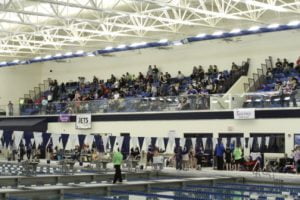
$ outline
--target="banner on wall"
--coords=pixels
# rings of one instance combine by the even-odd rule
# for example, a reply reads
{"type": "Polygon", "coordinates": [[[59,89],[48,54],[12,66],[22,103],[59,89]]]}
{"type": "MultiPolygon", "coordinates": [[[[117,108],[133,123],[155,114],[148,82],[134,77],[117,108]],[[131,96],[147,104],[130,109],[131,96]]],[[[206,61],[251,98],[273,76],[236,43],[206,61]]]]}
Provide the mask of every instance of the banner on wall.
{"type": "Polygon", "coordinates": [[[76,115],[76,129],[91,129],[92,127],[91,114],[80,114],[76,115]]]}
{"type": "Polygon", "coordinates": [[[234,109],[234,119],[255,119],[255,109],[250,108],[248,109],[234,109]]]}
{"type": "Polygon", "coordinates": [[[71,120],[71,115],[69,114],[60,114],[58,120],[60,122],[70,122],[71,120]]]}

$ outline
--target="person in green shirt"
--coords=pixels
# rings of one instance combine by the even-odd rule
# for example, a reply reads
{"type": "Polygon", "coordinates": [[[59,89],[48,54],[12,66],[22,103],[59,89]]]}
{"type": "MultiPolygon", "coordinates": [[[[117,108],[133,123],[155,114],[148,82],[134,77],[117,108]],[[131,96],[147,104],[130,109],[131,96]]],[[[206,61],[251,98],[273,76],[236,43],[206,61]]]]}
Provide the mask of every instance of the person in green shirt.
{"type": "Polygon", "coordinates": [[[113,154],[113,159],[112,159],[114,166],[115,170],[114,181],[113,179],[113,184],[115,184],[117,180],[121,183],[122,183],[122,182],[121,165],[123,160],[123,156],[119,149],[113,154]]]}
{"type": "Polygon", "coordinates": [[[240,146],[241,145],[236,145],[235,149],[234,147],[233,155],[235,162],[235,169],[238,170],[240,169],[240,165],[242,161],[242,150],[240,146]]]}

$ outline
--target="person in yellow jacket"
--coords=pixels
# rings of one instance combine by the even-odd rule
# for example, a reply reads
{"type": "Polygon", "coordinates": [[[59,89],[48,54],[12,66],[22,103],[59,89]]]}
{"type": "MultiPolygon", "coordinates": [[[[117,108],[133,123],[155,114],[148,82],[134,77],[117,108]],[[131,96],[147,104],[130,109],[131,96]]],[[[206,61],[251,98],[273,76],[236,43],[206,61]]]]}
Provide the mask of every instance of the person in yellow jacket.
{"type": "Polygon", "coordinates": [[[115,184],[117,180],[121,183],[122,183],[122,182],[121,165],[123,160],[123,156],[119,149],[113,154],[113,159],[112,159],[114,166],[115,170],[114,181],[113,179],[113,184],[115,184]]]}

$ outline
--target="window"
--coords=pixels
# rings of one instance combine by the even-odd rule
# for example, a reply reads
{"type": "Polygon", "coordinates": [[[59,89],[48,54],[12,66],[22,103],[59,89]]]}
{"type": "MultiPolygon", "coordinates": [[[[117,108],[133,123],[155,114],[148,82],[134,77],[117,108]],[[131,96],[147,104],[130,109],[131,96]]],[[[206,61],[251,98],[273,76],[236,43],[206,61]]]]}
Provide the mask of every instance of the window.
{"type": "Polygon", "coordinates": [[[247,145],[251,147],[250,151],[252,152],[271,153],[284,153],[285,151],[285,134],[283,133],[272,133],[274,134],[266,133],[251,133],[249,138],[253,138],[252,144],[252,148],[250,143],[249,145],[247,145]]]}
{"type": "Polygon", "coordinates": [[[296,145],[300,145],[300,134],[295,134],[294,137],[294,147],[296,145]]]}

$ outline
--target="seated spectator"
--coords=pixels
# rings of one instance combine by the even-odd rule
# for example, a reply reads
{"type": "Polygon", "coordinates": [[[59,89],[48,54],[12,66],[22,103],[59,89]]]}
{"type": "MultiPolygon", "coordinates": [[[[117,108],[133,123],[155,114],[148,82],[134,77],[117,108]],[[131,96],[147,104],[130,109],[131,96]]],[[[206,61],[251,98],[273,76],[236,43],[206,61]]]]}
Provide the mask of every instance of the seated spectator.
{"type": "Polygon", "coordinates": [[[181,110],[189,110],[190,108],[190,103],[189,103],[187,98],[185,97],[183,97],[178,106],[178,109],[181,110]]]}
{"type": "Polygon", "coordinates": [[[189,85],[189,88],[187,92],[188,95],[194,95],[198,93],[196,89],[191,85],[189,85]]]}
{"type": "Polygon", "coordinates": [[[279,172],[287,173],[287,172],[291,171],[293,163],[293,159],[288,157],[289,156],[285,153],[283,158],[280,158],[279,161],[279,172]]]}
{"type": "Polygon", "coordinates": [[[268,68],[266,74],[266,79],[269,84],[273,78],[273,74],[271,68],[268,68]]]}

